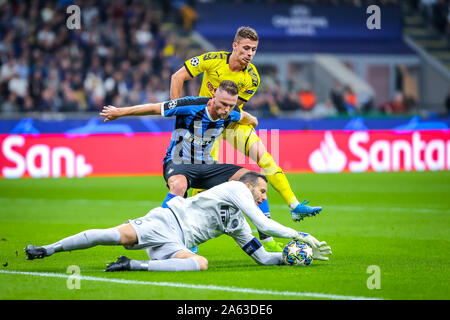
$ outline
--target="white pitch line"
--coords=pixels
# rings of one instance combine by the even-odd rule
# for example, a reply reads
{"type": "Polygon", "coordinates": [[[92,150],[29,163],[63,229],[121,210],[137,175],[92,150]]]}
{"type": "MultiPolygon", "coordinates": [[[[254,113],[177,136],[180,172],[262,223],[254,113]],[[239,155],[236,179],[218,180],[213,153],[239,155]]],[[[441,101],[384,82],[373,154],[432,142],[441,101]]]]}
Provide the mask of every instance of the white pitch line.
{"type": "MultiPolygon", "coordinates": [[[[70,204],[76,204],[81,205],[86,204],[105,205],[109,206],[113,205],[142,206],[146,206],[149,208],[162,205],[162,201],[131,200],[120,200],[98,199],[56,199],[34,198],[0,198],[0,202],[21,202],[25,203],[30,202],[43,202],[47,203],[52,202],[62,202],[70,204]]],[[[338,205],[326,205],[323,210],[358,211],[369,211],[398,212],[421,213],[450,213],[450,209],[436,207],[432,208],[428,207],[428,208],[403,207],[395,206],[386,207],[378,206],[366,206],[368,207],[360,206],[338,205]]],[[[271,204],[270,207],[279,210],[288,210],[288,206],[281,204],[271,204]]]]}
{"type": "MultiPolygon", "coordinates": [[[[100,277],[80,276],[79,280],[116,283],[121,284],[126,284],[143,285],[165,287],[171,287],[204,290],[208,290],[224,292],[225,291],[229,292],[244,293],[266,295],[289,296],[298,297],[307,297],[338,300],[384,300],[380,298],[373,298],[357,296],[352,296],[329,294],[304,292],[282,291],[267,290],[248,288],[231,287],[211,285],[200,285],[183,283],[163,282],[142,281],[122,279],[113,279],[100,277]]],[[[68,278],[70,275],[59,273],[26,272],[20,271],[12,271],[0,270],[0,274],[9,274],[44,277],[57,278],[68,278]]]]}

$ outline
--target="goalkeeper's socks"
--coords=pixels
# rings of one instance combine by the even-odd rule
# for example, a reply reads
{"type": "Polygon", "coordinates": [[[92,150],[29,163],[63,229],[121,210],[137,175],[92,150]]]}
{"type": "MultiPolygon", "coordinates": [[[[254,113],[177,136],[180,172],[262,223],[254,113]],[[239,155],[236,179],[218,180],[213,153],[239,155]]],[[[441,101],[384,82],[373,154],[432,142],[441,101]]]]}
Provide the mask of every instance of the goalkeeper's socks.
{"type": "Polygon", "coordinates": [[[176,196],[176,195],[169,192],[164,200],[162,204],[162,208],[168,208],[167,203],[170,200],[176,196]]]}
{"type": "Polygon", "coordinates": [[[131,270],[138,271],[199,271],[200,267],[198,263],[195,258],[180,259],[178,258],[173,258],[165,260],[145,260],[147,261],[131,260],[130,265],[131,270]]]}
{"type": "Polygon", "coordinates": [[[101,245],[118,245],[120,242],[120,232],[114,228],[108,229],[95,229],[87,230],[69,237],[63,239],[53,244],[43,246],[47,252],[47,256],[49,256],[56,252],[65,251],[69,251],[89,248],[94,246],[101,245]]]}

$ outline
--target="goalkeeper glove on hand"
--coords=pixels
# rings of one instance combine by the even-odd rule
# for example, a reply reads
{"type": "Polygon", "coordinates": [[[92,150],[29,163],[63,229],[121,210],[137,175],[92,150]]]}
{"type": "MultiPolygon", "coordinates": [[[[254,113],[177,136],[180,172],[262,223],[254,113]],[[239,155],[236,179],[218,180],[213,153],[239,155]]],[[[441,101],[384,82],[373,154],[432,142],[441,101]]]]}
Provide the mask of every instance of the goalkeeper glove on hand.
{"type": "Polygon", "coordinates": [[[319,214],[322,209],[322,207],[315,207],[307,206],[306,204],[310,203],[309,202],[308,200],[304,200],[303,202],[298,204],[292,211],[291,209],[291,216],[294,221],[299,221],[303,220],[304,217],[310,217],[319,214]]]}
{"type": "Polygon", "coordinates": [[[293,239],[299,241],[303,241],[309,244],[311,247],[313,251],[313,259],[325,261],[327,261],[330,259],[326,256],[332,254],[331,247],[326,245],[328,244],[324,241],[320,241],[311,235],[306,233],[298,232],[297,236],[293,239]]]}

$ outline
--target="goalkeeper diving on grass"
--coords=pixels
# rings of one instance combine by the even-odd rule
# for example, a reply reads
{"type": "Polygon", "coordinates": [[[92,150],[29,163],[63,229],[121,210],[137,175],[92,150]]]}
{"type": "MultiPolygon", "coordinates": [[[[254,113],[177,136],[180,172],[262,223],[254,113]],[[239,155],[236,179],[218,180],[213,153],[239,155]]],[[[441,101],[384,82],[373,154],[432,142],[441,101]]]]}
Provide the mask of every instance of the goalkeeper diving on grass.
{"type": "MultiPolygon", "coordinates": [[[[202,81],[199,96],[211,97],[216,91],[221,81],[228,80],[236,82],[239,88],[238,105],[242,111],[243,106],[257,91],[260,83],[260,79],[257,69],[251,62],[256,53],[259,40],[257,32],[251,27],[240,27],[236,32],[232,45],[232,52],[221,51],[215,52],[210,52],[194,57],[186,61],[182,67],[171,76],[170,99],[180,98],[185,82],[202,74],[202,81]]],[[[299,221],[303,219],[305,213],[317,212],[322,211],[322,207],[306,207],[306,201],[300,203],[292,190],[285,174],[275,161],[255,132],[256,125],[252,123],[248,124],[238,122],[230,125],[229,129],[233,131],[233,134],[222,135],[236,150],[249,157],[258,164],[274,188],[282,197],[290,208],[291,216],[294,221],[299,221]]],[[[260,232],[260,238],[268,250],[275,251],[281,251],[281,247],[271,238],[260,232]]],[[[218,160],[219,154],[220,139],[217,139],[211,152],[214,160],[218,160]]],[[[261,206],[263,212],[270,218],[270,207],[266,201],[261,206]]],[[[202,190],[197,189],[193,190],[193,195],[202,190]]]]}
{"type": "Polygon", "coordinates": [[[272,236],[303,241],[309,244],[313,251],[313,259],[327,261],[332,250],[325,241],[320,241],[311,235],[294,230],[266,217],[257,206],[266,199],[267,181],[265,176],[253,171],[248,171],[237,181],[226,182],[189,198],[177,196],[169,200],[166,208],[159,207],[151,210],[144,216],[112,228],[87,230],[60,240],[52,244],[41,246],[29,245],[24,249],[28,260],[48,257],[56,253],[90,248],[99,245],[121,245],[128,249],[146,249],[150,260],[133,260],[121,255],[118,260],[107,265],[106,271],[200,271],[208,269],[208,260],[204,257],[191,252],[189,248],[225,234],[232,237],[240,247],[260,265],[281,265],[283,261],[281,252],[267,252],[257,238],[253,236],[251,228],[245,218],[246,217],[260,230],[272,236]]]}

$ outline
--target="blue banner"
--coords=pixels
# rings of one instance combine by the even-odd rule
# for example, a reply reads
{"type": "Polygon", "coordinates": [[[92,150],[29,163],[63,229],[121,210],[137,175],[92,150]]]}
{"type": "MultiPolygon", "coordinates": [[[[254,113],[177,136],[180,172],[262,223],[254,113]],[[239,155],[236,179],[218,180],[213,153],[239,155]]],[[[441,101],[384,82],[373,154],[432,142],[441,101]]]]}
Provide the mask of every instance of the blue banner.
{"type": "Polygon", "coordinates": [[[399,6],[380,6],[379,15],[380,29],[369,29],[366,22],[375,12],[371,11],[367,13],[367,6],[356,7],[352,6],[338,6],[271,4],[244,4],[234,5],[213,3],[215,4],[197,4],[197,10],[200,17],[195,30],[207,38],[220,37],[232,38],[236,29],[241,26],[250,26],[257,31],[261,39],[293,39],[297,38],[322,39],[383,39],[388,40],[401,39],[402,33],[401,11],[399,6]]]}
{"type": "MultiPolygon", "coordinates": [[[[27,118],[16,120],[0,120],[0,134],[29,134],[52,133],[78,134],[83,135],[103,133],[115,133],[128,134],[150,132],[154,133],[169,132],[173,131],[175,126],[174,119],[156,119],[145,117],[139,118],[121,119],[111,122],[105,123],[99,118],[95,117],[90,119],[54,120],[42,120],[27,118]]],[[[450,117],[430,119],[423,119],[417,116],[410,118],[405,117],[383,118],[366,118],[362,117],[346,118],[320,119],[264,118],[259,119],[258,129],[274,130],[272,129],[285,130],[384,130],[388,129],[399,130],[411,130],[448,129],[450,126],[450,117]]]]}

